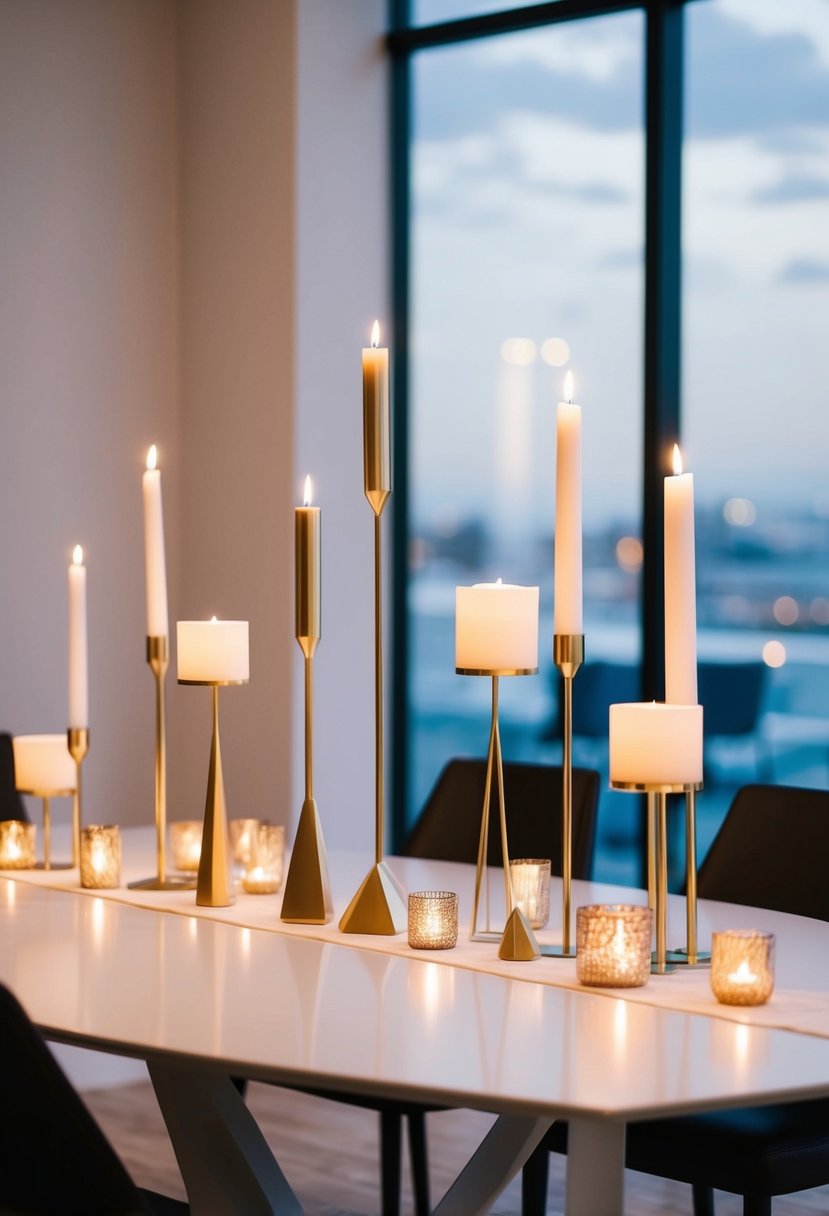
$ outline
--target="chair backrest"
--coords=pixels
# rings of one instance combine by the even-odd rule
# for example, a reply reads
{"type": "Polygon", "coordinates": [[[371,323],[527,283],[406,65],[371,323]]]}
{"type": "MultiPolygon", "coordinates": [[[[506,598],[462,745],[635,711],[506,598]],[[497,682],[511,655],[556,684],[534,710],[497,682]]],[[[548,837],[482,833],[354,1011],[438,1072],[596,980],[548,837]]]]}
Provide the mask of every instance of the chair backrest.
{"type": "Polygon", "coordinates": [[[705,661],[698,665],[698,683],[699,701],[704,707],[703,728],[706,736],[738,736],[751,734],[757,729],[762,703],[767,667],[762,661],[739,662],[715,662],[705,661]]]}
{"type": "Polygon", "coordinates": [[[10,991],[0,984],[0,1072],[4,1094],[0,1106],[0,1211],[22,1216],[87,1216],[92,1213],[105,1213],[109,1216],[143,1216],[151,1210],[98,1126],[56,1062],[42,1038],[10,991]]]}
{"type": "Polygon", "coordinates": [[[12,737],[9,733],[0,732],[0,820],[14,819],[27,821],[28,817],[22,797],[16,789],[14,759],[12,737]]]}
{"type": "Polygon", "coordinates": [[[790,787],[753,784],[739,790],[699,871],[698,892],[701,897],[781,911],[829,921],[829,883],[826,876],[827,857],[829,853],[829,791],[790,787]]]}
{"type": "MultiPolygon", "coordinates": [[[[408,856],[474,863],[477,857],[486,775],[486,760],[457,758],[446,763],[402,851],[408,856]]],[[[562,854],[562,771],[561,767],[520,763],[504,763],[504,779],[508,844],[511,858],[550,857],[553,873],[561,874],[562,854]]],[[[572,874],[577,878],[589,878],[592,863],[599,790],[599,774],[592,769],[573,768],[573,790],[572,874]]],[[[500,865],[502,861],[497,815],[498,797],[494,779],[488,845],[488,865],[500,865]]]]}

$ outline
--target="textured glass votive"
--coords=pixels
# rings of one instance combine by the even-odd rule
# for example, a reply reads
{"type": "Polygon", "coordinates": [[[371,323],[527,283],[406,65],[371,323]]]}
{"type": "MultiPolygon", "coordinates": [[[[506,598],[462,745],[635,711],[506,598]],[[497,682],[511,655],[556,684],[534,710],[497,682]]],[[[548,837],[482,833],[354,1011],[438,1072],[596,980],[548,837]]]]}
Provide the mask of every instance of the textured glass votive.
{"type": "Polygon", "coordinates": [[[281,887],[283,873],[285,830],[283,826],[259,821],[251,833],[248,854],[248,860],[242,880],[242,887],[247,893],[256,894],[276,893],[281,887]]]}
{"type": "Polygon", "coordinates": [[[646,985],[650,974],[653,915],[649,907],[637,905],[592,905],[578,908],[576,916],[576,969],[579,982],[589,986],[614,987],[634,987],[646,985]]]}
{"type": "Polygon", "coordinates": [[[549,918],[551,859],[534,859],[518,859],[510,861],[510,875],[514,902],[524,914],[533,929],[543,928],[547,925],[549,918]]]}
{"type": "Polygon", "coordinates": [[[751,930],[713,931],[710,981],[712,990],[718,1002],[728,1005],[754,1006],[766,1003],[774,990],[774,934],[751,930]]]}
{"type": "Polygon", "coordinates": [[[456,946],[458,930],[458,897],[456,893],[444,891],[422,891],[408,894],[408,945],[414,949],[448,949],[456,946]]]}
{"type": "Polygon", "coordinates": [[[253,838],[260,821],[253,818],[237,818],[229,820],[229,832],[234,864],[247,869],[250,859],[251,847],[253,838]]]}
{"type": "Polygon", "coordinates": [[[21,820],[0,820],[0,869],[21,869],[34,868],[36,864],[36,825],[21,820]]]}
{"type": "Polygon", "coordinates": [[[80,856],[80,867],[81,887],[89,889],[105,889],[117,887],[120,883],[121,853],[120,829],[114,825],[93,825],[81,829],[80,856]]]}
{"type": "Polygon", "coordinates": [[[179,871],[192,872],[198,871],[201,853],[203,825],[201,821],[178,821],[170,824],[170,837],[174,867],[179,871]]]}

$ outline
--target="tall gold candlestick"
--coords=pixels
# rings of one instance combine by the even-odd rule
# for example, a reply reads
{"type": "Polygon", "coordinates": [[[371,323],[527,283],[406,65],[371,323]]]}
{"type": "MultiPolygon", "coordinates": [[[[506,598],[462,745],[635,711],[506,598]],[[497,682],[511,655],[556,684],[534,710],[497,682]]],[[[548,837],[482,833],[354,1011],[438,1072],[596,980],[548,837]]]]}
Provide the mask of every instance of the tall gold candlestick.
{"type": "Polygon", "coordinates": [[[82,780],[81,767],[89,749],[89,728],[69,727],[67,734],[67,744],[69,752],[75,762],[76,768],[76,782],[73,799],[72,856],[72,865],[80,867],[80,838],[82,818],[82,780]]]}
{"type": "Polygon", "coordinates": [[[572,699],[573,680],[584,660],[584,634],[555,634],[553,640],[553,659],[562,677],[562,729],[563,742],[562,775],[562,944],[542,947],[542,954],[551,957],[574,958],[576,950],[571,931],[572,911],[572,741],[573,734],[572,699]]]}
{"type": "Polygon", "coordinates": [[[401,886],[383,860],[384,781],[383,774],[383,693],[381,515],[391,493],[391,466],[388,349],[379,347],[379,326],[376,321],[372,333],[372,346],[363,350],[363,402],[364,492],[374,514],[374,584],[375,652],[375,862],[339,922],[340,931],[347,932],[391,935],[405,930],[407,922],[407,898],[401,886]]]}
{"type": "Polygon", "coordinates": [[[311,485],[308,477],[305,489],[305,505],[295,511],[295,635],[304,657],[305,699],[305,794],[286,880],[280,919],[292,923],[325,924],[334,914],[323,835],[313,791],[313,658],[321,636],[321,511],[311,506],[311,485]]]}

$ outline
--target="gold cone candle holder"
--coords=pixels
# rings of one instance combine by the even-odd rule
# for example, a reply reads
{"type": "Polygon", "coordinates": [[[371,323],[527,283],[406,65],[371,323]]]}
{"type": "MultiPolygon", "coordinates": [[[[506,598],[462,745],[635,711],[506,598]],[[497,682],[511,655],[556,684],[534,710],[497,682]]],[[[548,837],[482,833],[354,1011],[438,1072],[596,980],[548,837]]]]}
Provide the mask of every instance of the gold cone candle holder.
{"type": "Polygon", "coordinates": [[[381,515],[391,493],[391,466],[388,349],[379,347],[379,326],[375,322],[371,347],[363,350],[364,492],[374,514],[374,606],[375,628],[375,862],[338,923],[341,932],[389,935],[404,932],[407,924],[407,900],[403,889],[384,862],[383,837],[384,802],[383,752],[383,665],[382,626],[382,554],[381,515]]]}
{"type": "Polygon", "coordinates": [[[584,634],[555,634],[553,640],[553,654],[554,662],[562,677],[562,737],[563,741],[562,776],[562,943],[542,947],[542,953],[547,957],[575,958],[576,948],[572,935],[572,797],[573,681],[584,660],[584,634]]]}
{"type": "Polygon", "coordinates": [[[286,879],[280,919],[289,923],[325,924],[333,917],[333,906],[323,834],[313,791],[313,659],[321,634],[321,511],[310,505],[311,492],[310,477],[306,482],[305,505],[295,513],[295,636],[304,657],[305,725],[304,737],[305,755],[305,794],[286,879]]]}
{"type": "Polygon", "coordinates": [[[146,642],[146,657],[155,681],[156,699],[155,778],[155,805],[157,872],[155,876],[129,883],[130,889],[155,890],[195,889],[196,883],[192,877],[180,875],[168,876],[166,857],[166,728],[165,683],[169,662],[167,636],[148,636],[146,642]]]}
{"type": "Polygon", "coordinates": [[[80,846],[82,815],[82,764],[89,750],[89,728],[82,728],[70,727],[67,732],[67,744],[69,752],[76,764],[76,779],[73,800],[72,851],[72,867],[80,867],[80,846]]]}

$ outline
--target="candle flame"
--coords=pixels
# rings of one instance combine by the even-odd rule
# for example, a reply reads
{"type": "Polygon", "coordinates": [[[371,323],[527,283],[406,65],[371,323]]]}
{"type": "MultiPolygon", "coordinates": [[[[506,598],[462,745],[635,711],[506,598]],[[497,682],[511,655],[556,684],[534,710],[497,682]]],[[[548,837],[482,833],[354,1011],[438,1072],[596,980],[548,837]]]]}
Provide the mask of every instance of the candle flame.
{"type": "Polygon", "coordinates": [[[152,444],[148,451],[146,461],[146,466],[147,470],[155,470],[157,467],[157,448],[155,444],[152,444]]]}
{"type": "Polygon", "coordinates": [[[304,487],[304,495],[303,504],[306,508],[310,506],[312,502],[312,483],[310,475],[308,475],[305,480],[304,487]]]}
{"type": "Polygon", "coordinates": [[[79,566],[83,564],[83,551],[82,546],[79,544],[74,547],[73,554],[73,564],[79,566]]]}
{"type": "Polygon", "coordinates": [[[683,473],[683,464],[681,452],[678,444],[676,442],[673,447],[673,471],[674,475],[679,475],[683,473]]]}
{"type": "Polygon", "coordinates": [[[565,401],[572,404],[574,393],[574,379],[572,371],[569,369],[565,376],[563,392],[565,401]]]}
{"type": "Polygon", "coordinates": [[[211,618],[211,623],[217,623],[217,618],[214,614],[211,618]]]}
{"type": "Polygon", "coordinates": [[[496,583],[497,587],[502,585],[502,578],[498,577],[500,578],[497,578],[496,583]]]}
{"type": "Polygon", "coordinates": [[[371,333],[371,346],[376,349],[379,345],[380,333],[379,321],[375,319],[371,333]]]}
{"type": "Polygon", "coordinates": [[[751,972],[748,961],[744,959],[740,963],[736,971],[730,978],[737,983],[753,983],[757,977],[751,972]]]}

